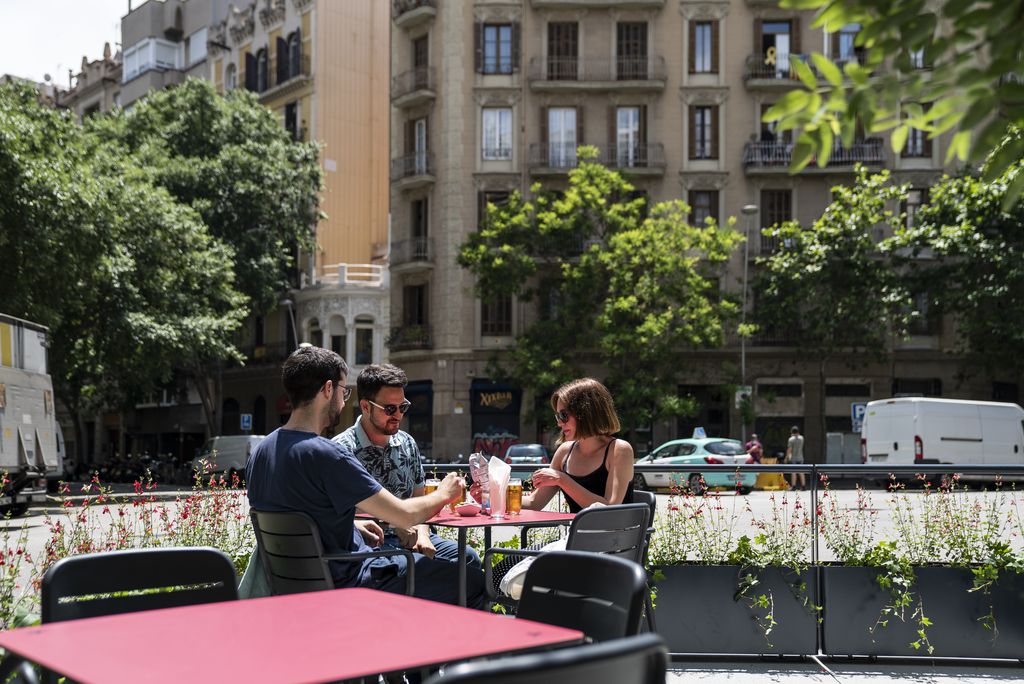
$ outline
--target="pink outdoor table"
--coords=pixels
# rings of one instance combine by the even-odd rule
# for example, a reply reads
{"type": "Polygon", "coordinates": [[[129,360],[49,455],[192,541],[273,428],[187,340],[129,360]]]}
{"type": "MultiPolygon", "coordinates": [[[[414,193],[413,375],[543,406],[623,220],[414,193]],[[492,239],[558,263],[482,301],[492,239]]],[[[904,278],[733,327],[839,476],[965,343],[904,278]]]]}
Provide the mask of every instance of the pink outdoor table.
{"type": "Polygon", "coordinates": [[[352,588],[157,610],[55,623],[0,632],[0,647],[81,683],[128,684],[143,681],[153,684],[216,682],[237,682],[277,684],[327,682],[420,668],[472,658],[582,642],[583,634],[577,631],[370,589],[352,588]]]}
{"type": "Polygon", "coordinates": [[[485,546],[490,548],[491,528],[502,526],[514,526],[526,529],[534,527],[551,527],[571,524],[576,514],[550,511],[538,511],[523,509],[519,515],[507,515],[503,518],[495,518],[482,514],[471,516],[461,516],[446,507],[436,516],[426,522],[431,525],[458,529],[459,605],[466,606],[466,564],[467,532],[470,527],[481,527],[485,529],[485,546]]]}

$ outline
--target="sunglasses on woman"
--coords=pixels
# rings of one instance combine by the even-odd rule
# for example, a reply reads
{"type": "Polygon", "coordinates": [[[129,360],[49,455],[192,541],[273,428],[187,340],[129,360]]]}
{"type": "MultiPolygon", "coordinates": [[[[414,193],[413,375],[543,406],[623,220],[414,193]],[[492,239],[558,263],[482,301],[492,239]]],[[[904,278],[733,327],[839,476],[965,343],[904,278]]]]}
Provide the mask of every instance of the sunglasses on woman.
{"type": "Polygon", "coordinates": [[[407,401],[403,401],[401,404],[395,405],[396,404],[381,405],[371,400],[367,400],[369,404],[383,411],[388,416],[393,416],[397,411],[404,415],[411,407],[411,402],[407,401]]]}
{"type": "Polygon", "coordinates": [[[555,420],[560,423],[566,423],[569,419],[570,415],[567,411],[563,409],[554,413],[555,420]]]}

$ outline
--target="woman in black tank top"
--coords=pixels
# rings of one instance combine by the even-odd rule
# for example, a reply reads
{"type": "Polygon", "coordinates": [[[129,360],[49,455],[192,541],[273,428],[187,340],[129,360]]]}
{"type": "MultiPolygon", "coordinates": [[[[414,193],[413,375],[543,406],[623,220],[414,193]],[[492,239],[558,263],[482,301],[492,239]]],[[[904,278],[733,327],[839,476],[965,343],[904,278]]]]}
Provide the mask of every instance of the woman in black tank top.
{"type": "Polygon", "coordinates": [[[633,486],[633,451],[629,443],[613,437],[621,429],[611,395],[601,383],[591,378],[582,378],[563,385],[550,397],[560,431],[559,446],[549,467],[536,471],[532,477],[535,491],[523,496],[523,508],[542,509],[559,490],[565,493],[571,511],[576,512],[595,503],[610,505],[632,502],[633,486]]]}

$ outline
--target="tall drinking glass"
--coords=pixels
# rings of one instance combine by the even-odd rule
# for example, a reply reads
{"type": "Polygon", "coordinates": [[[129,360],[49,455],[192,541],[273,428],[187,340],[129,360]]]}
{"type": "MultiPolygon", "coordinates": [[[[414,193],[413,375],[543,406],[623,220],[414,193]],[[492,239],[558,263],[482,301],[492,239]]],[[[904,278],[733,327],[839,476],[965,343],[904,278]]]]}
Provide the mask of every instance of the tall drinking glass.
{"type": "Polygon", "coordinates": [[[522,497],[523,489],[522,480],[518,478],[511,478],[508,483],[506,499],[507,511],[510,515],[519,515],[521,511],[522,497]]]}

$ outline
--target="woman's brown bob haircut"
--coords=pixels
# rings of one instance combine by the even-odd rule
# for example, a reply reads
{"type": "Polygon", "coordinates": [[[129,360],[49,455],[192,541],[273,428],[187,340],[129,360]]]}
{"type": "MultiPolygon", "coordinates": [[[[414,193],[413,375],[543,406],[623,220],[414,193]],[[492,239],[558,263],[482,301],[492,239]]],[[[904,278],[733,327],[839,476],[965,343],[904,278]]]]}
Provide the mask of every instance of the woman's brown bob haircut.
{"type": "MultiPolygon", "coordinates": [[[[591,378],[581,378],[569,382],[563,385],[552,394],[550,402],[553,410],[557,410],[557,403],[561,399],[567,412],[577,419],[577,427],[575,436],[577,440],[595,436],[611,436],[620,431],[620,422],[615,410],[613,399],[607,388],[598,380],[591,378]]],[[[560,434],[558,444],[564,439],[560,434]]]]}

